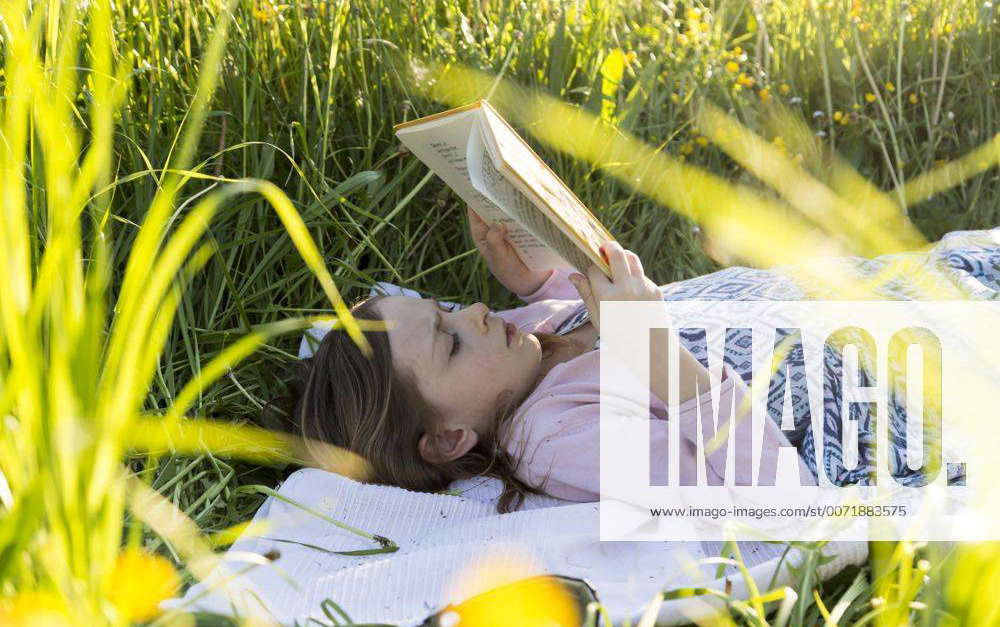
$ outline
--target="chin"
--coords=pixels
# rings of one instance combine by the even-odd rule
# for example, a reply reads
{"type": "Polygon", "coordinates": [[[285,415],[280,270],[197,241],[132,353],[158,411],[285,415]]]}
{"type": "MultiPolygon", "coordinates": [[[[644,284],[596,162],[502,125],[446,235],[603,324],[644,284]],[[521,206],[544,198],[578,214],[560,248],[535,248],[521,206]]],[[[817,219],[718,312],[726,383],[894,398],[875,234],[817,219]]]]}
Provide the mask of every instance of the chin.
{"type": "Polygon", "coordinates": [[[537,337],[533,334],[527,333],[525,336],[525,345],[532,347],[532,349],[540,353],[541,351],[541,347],[540,342],[537,337]]]}

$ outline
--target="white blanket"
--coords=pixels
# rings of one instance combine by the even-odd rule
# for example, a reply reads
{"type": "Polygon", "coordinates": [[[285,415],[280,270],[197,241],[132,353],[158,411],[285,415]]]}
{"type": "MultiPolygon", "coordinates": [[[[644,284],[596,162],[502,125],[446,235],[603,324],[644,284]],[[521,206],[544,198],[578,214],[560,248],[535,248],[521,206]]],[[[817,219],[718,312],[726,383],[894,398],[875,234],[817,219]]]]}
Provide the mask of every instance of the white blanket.
{"type": "MultiPolygon", "coordinates": [[[[569,504],[546,496],[532,497],[520,511],[498,515],[494,506],[500,484],[494,480],[467,480],[451,486],[463,495],[417,493],[394,487],[365,485],[325,471],[304,468],[290,476],[278,491],[282,496],[339,521],[393,540],[400,548],[394,553],[358,557],[335,555],[305,545],[336,551],[375,548],[376,544],[281,500],[269,497],[253,519],[271,523],[263,537],[243,536],[231,547],[224,562],[208,580],[189,589],[183,599],[171,600],[167,606],[245,615],[264,614],[284,624],[305,623],[309,617],[323,618],[319,604],[327,598],[342,606],[354,621],[414,625],[450,602],[458,602],[502,582],[545,572],[588,579],[616,623],[630,616],[634,621],[659,590],[698,584],[724,590],[727,582],[714,579],[715,565],[695,565],[694,560],[719,554],[719,543],[673,542],[598,542],[597,503],[569,504]],[[254,566],[240,560],[239,553],[265,554],[276,550],[281,556],[270,566],[254,566]]],[[[799,564],[803,555],[792,549],[774,577],[784,546],[741,541],[742,554],[758,586],[764,591],[775,576],[775,586],[792,583],[787,563],[799,564]]],[[[867,555],[867,543],[829,543],[823,552],[835,558],[819,568],[824,579],[850,564],[860,563],[867,555]]],[[[705,599],[689,598],[663,603],[657,624],[678,624],[710,609],[705,599]]],[[[734,597],[747,598],[743,578],[730,567],[727,575],[734,597]]]]}

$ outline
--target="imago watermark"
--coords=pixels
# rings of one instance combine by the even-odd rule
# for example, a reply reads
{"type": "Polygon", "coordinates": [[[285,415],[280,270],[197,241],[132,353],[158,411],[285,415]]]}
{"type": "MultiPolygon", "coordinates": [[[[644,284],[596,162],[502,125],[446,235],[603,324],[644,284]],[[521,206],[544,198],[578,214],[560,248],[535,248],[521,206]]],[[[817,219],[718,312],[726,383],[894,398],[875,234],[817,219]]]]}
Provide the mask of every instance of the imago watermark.
{"type": "Polygon", "coordinates": [[[601,540],[710,540],[733,539],[813,540],[997,540],[1000,532],[1000,416],[1000,303],[981,301],[678,301],[670,302],[604,302],[601,306],[601,540]]]}

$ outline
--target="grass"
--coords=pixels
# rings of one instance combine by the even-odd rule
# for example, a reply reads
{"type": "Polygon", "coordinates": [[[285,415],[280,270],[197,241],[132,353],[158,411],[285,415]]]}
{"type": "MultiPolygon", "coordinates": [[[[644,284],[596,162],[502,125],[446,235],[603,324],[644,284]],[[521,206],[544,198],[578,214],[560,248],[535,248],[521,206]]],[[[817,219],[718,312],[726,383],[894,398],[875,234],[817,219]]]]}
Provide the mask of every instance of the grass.
{"type": "MultiPolygon", "coordinates": [[[[931,242],[950,230],[992,227],[1000,222],[1000,185],[995,152],[961,169],[947,165],[993,139],[999,130],[1000,30],[996,7],[984,2],[722,2],[677,4],[665,2],[395,0],[302,2],[179,0],[79,7],[58,2],[5,5],[2,11],[6,257],[10,257],[2,353],[2,408],[28,422],[28,406],[10,394],[18,373],[47,405],[73,397],[96,418],[81,424],[111,443],[71,469],[50,467],[62,444],[37,451],[29,478],[57,483],[60,477],[83,478],[95,459],[106,469],[129,450],[130,412],[165,413],[183,400],[181,411],[246,426],[257,421],[263,404],[282,391],[278,374],[294,355],[303,318],[330,313],[338,289],[347,302],[364,294],[374,280],[391,280],[445,299],[482,300],[497,308],[514,303],[471,252],[462,203],[392,139],[392,124],[442,109],[450,98],[467,99],[488,94],[527,132],[548,162],[624,243],[642,256],[647,273],[660,284],[704,274],[738,258],[765,265],[789,224],[833,239],[844,227],[835,221],[803,220],[786,204],[762,227],[772,233],[737,246],[713,224],[710,208],[674,202],[697,167],[778,202],[768,171],[743,163],[699,116],[708,102],[761,137],[778,158],[834,190],[845,189],[840,162],[883,191],[918,236],[931,242]],[[513,104],[537,93],[603,121],[608,143],[637,139],[668,167],[638,172],[571,142],[557,122],[513,104]],[[21,327],[12,295],[38,281],[60,297],[34,295],[51,333],[72,309],[94,339],[109,331],[109,345],[34,337],[34,359],[9,368],[21,327]],[[170,266],[156,252],[161,236],[174,242],[186,223],[192,231],[170,266]],[[42,262],[58,241],[73,252],[45,273],[42,262]],[[263,328],[245,353],[225,353],[238,339],[263,328]],[[479,71],[448,94],[447,72],[479,71]],[[151,278],[181,277],[148,294],[151,278]],[[55,394],[48,386],[58,379],[77,387],[55,394]],[[130,363],[142,363],[141,374],[122,382],[130,363]],[[797,127],[782,120],[781,109],[802,120],[797,127]],[[53,88],[19,89],[28,79],[53,88]],[[23,251],[12,245],[23,221],[23,251]],[[89,293],[83,313],[71,306],[89,293]],[[76,272],[95,270],[89,285],[76,272]],[[184,221],[200,210],[209,220],[184,221]],[[632,184],[626,173],[654,183],[632,184]]],[[[972,592],[976,579],[999,576],[994,545],[961,548],[962,556],[945,561],[940,547],[903,545],[877,545],[870,565],[823,584],[803,572],[790,624],[816,624],[844,598],[837,624],[990,622],[998,612],[990,597],[972,592]]],[[[250,486],[275,486],[288,468],[212,455],[160,451],[128,457],[128,468],[209,534],[247,520],[264,497],[250,486]]],[[[0,599],[23,589],[67,589],[37,557],[56,534],[41,512],[77,513],[68,505],[36,497],[5,511],[0,550],[9,561],[0,571],[0,599]],[[40,534],[10,533],[15,522],[40,534]]],[[[127,515],[125,479],[110,476],[92,546],[97,562],[75,553],[82,529],[67,523],[63,544],[76,577],[89,581],[111,568],[123,524],[130,544],[158,548],[189,575],[185,550],[154,533],[155,523],[127,515]]],[[[18,440],[7,432],[0,461],[19,499],[33,485],[10,478],[18,440]]],[[[850,236],[845,251],[858,254],[881,250],[850,236]]],[[[70,430],[51,409],[37,423],[70,430]]],[[[107,616],[93,593],[88,616],[107,616]]]]}

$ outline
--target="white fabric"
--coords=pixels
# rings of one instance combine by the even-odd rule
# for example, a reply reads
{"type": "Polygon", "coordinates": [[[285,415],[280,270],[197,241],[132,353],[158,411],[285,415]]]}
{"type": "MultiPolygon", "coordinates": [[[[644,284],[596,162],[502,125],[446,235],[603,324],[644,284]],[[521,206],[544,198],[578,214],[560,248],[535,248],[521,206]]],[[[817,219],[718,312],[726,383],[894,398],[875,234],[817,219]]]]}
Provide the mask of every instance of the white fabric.
{"type": "MultiPolygon", "coordinates": [[[[338,551],[375,548],[376,544],[280,500],[268,497],[253,520],[271,524],[261,537],[243,536],[231,547],[225,560],[206,582],[191,587],[182,599],[167,601],[166,606],[245,615],[263,613],[285,624],[306,623],[309,617],[322,618],[320,603],[328,598],[340,605],[354,621],[415,625],[450,602],[458,602],[491,587],[483,578],[501,570],[497,560],[510,566],[509,580],[544,572],[579,577],[591,582],[616,623],[630,616],[634,621],[659,590],[699,584],[723,590],[726,582],[713,580],[715,565],[693,565],[693,560],[706,557],[706,549],[718,551],[707,543],[598,542],[597,503],[568,504],[546,496],[532,497],[520,511],[497,515],[495,505],[500,483],[492,479],[465,480],[451,487],[462,495],[415,493],[400,488],[362,484],[323,470],[303,469],[290,476],[278,491],[282,496],[349,525],[390,538],[399,546],[399,552],[359,557],[334,555],[287,540],[338,551]],[[239,560],[239,553],[263,554],[273,550],[281,555],[271,566],[254,566],[239,560]]],[[[743,542],[740,549],[759,588],[767,589],[785,546],[743,542]]],[[[867,543],[828,543],[823,552],[835,558],[819,568],[823,579],[866,559],[867,543]]],[[[706,601],[697,597],[666,602],[660,610],[658,624],[678,624],[707,609],[706,601]]],[[[746,598],[744,579],[730,569],[733,596],[746,598]]],[[[792,584],[787,566],[782,566],[773,585],[792,584]]],[[[801,554],[792,549],[784,563],[800,564],[801,554]]]]}

